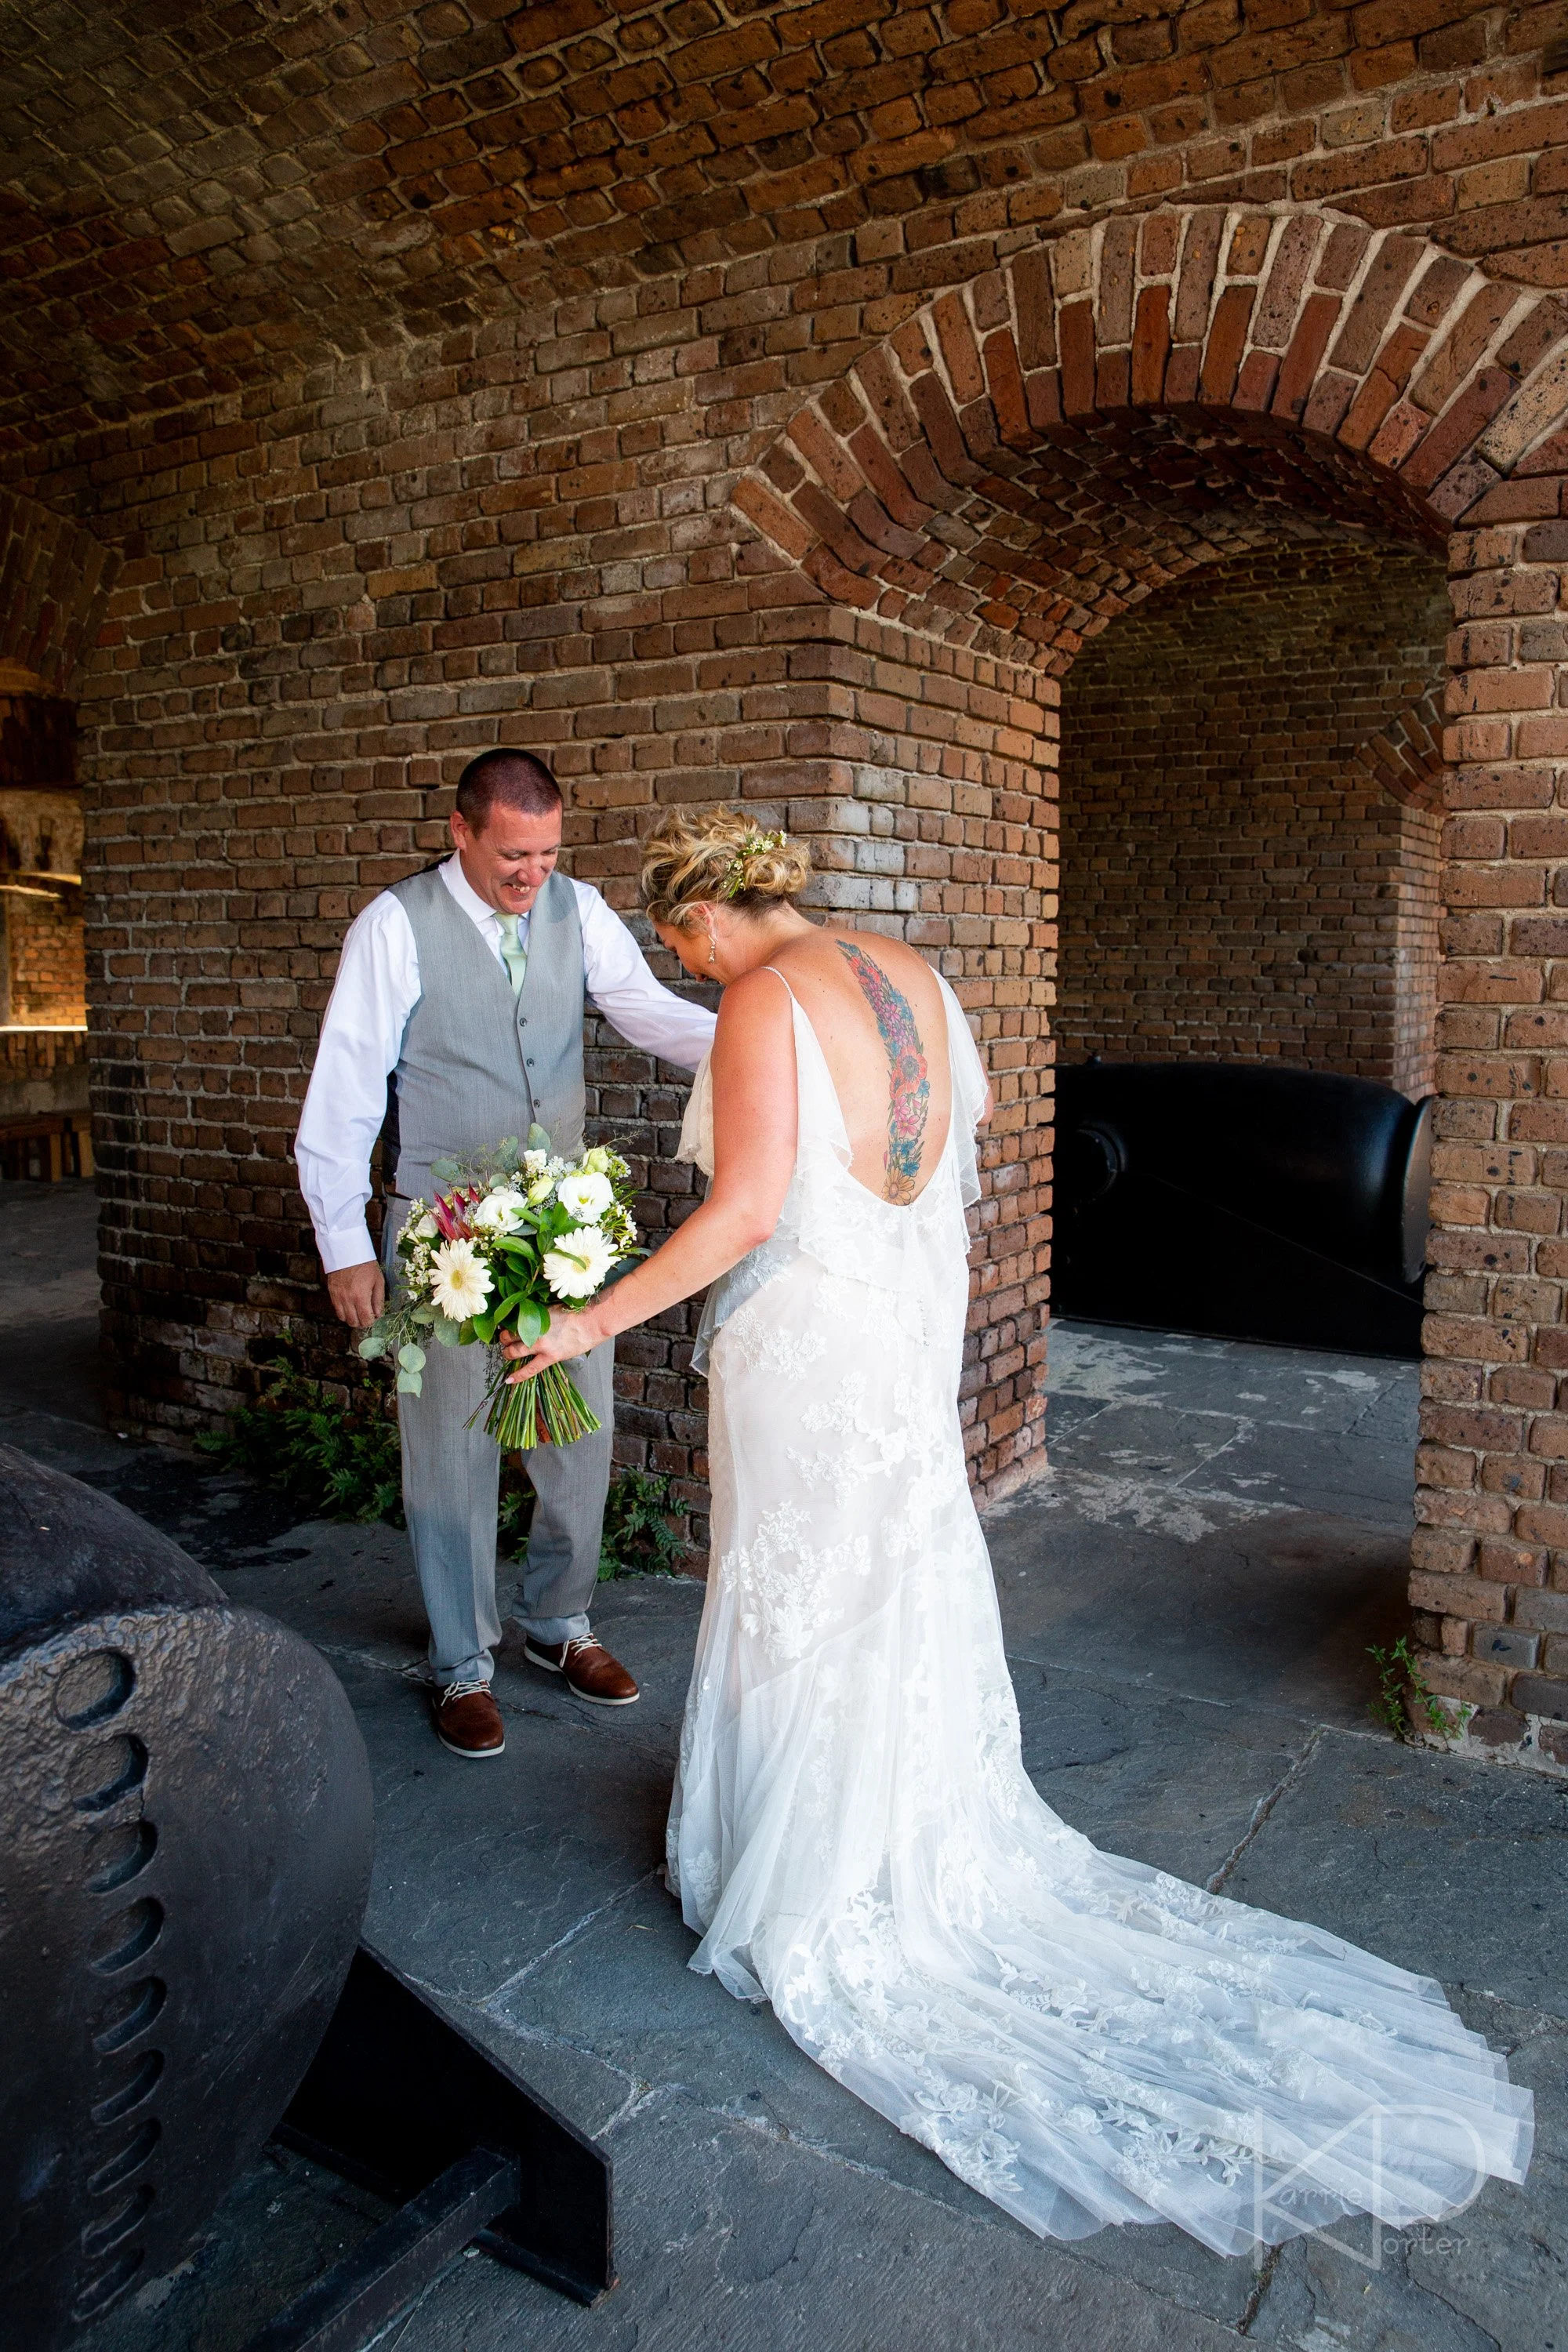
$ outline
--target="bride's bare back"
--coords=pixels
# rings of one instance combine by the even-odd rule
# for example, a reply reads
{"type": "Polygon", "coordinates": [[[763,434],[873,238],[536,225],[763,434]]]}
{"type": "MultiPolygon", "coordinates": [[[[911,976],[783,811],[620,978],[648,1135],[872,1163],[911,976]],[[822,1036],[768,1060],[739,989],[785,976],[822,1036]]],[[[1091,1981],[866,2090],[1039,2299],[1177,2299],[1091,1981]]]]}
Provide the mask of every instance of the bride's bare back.
{"type": "Polygon", "coordinates": [[[937,981],[920,955],[898,941],[835,926],[818,929],[772,955],[771,963],[786,979],[822,1046],[851,1141],[850,1174],[868,1190],[900,1206],[918,1199],[944,1150],[951,1116],[951,1087],[945,1015],[937,981]]]}

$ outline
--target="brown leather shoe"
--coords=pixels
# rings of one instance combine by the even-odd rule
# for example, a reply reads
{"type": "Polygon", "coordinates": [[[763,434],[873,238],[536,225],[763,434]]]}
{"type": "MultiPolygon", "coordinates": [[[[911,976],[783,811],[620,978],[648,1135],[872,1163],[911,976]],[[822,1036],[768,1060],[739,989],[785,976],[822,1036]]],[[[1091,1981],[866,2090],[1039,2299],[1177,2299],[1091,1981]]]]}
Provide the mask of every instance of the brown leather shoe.
{"type": "Polygon", "coordinates": [[[627,1671],[592,1636],[579,1637],[557,1643],[545,1643],[528,1634],[524,1642],[524,1657],[544,1670],[563,1675],[570,1690],[578,1697],[601,1706],[624,1706],[635,1702],[640,1696],[638,1686],[627,1671]]]}
{"type": "Polygon", "coordinates": [[[456,1683],[436,1693],[433,1699],[434,1727],[442,1744],[454,1754],[470,1759],[486,1759],[502,1754],[506,1741],[502,1717],[487,1683],[456,1683]]]}

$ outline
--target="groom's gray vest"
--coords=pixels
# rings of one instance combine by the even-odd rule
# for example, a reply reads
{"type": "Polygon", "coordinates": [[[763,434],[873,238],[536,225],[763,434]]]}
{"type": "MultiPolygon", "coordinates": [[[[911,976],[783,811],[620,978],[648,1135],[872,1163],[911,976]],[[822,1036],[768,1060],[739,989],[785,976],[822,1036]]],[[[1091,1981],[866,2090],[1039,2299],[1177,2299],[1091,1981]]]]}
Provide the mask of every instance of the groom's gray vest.
{"type": "Polygon", "coordinates": [[[456,903],[437,867],[392,887],[412,924],[422,992],[409,1018],[391,1086],[384,1148],[388,1182],[404,1197],[428,1197],[431,1161],[485,1151],[510,1136],[525,1142],[531,1123],[548,1129],[555,1150],[569,1157],[582,1149],[585,1102],[582,1041],[584,986],[581,930],[574,886],[557,871],[544,882],[529,918],[526,971],[521,993],[514,999],[506,970],[474,924],[456,903]]]}

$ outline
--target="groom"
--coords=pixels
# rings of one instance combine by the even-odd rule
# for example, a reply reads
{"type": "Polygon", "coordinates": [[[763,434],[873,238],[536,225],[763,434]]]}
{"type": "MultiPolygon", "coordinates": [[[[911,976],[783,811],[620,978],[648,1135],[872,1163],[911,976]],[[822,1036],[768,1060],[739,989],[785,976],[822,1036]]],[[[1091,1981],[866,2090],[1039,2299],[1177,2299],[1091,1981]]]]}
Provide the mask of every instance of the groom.
{"type": "MultiPolygon", "coordinates": [[[[491,750],[464,769],[450,824],[455,856],[379,895],[348,929],[296,1140],[297,1164],[335,1313],[357,1330],[379,1315],[411,1201],[430,1195],[432,1161],[486,1150],[540,1124],[563,1157],[582,1150],[585,1097],[582,1033],[585,997],[635,1045],[691,1069],[711,1041],[713,1014],[663,988],[650,973],[630,932],[596,890],[555,871],[562,841],[563,795],[548,767],[529,753],[491,750]],[[372,1149],[384,1128],[386,1203],[379,1264],[365,1223],[372,1149]]],[[[488,1386],[489,1351],[476,1346],[428,1351],[420,1395],[399,1401],[404,1498],[429,1628],[435,1730],[453,1753],[479,1759],[502,1753],[505,1727],[489,1686],[500,1631],[495,1588],[499,1450],[481,1427],[467,1426],[488,1386]]],[[[537,1499],[520,1597],[525,1656],[587,1701],[626,1706],[639,1696],[635,1680],[592,1635],[590,1620],[612,1454],[613,1341],[569,1367],[580,1392],[604,1425],[598,1433],[523,1455],[537,1499]]]]}

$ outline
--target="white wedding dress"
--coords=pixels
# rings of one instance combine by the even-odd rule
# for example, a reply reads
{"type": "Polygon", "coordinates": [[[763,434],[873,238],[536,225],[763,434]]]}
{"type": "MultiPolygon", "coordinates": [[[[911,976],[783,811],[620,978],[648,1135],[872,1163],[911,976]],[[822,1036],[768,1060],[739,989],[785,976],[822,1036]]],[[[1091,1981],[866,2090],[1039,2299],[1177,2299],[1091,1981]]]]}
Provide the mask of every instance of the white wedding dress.
{"type": "MultiPolygon", "coordinates": [[[[834,2076],[1037,2233],[1076,2239],[1110,2222],[1172,2221],[1224,2255],[1370,2210],[1394,2226],[1438,2217],[1467,2203],[1489,2175],[1521,2181],[1531,2156],[1531,2102],[1436,1986],[1320,1929],[1211,1895],[1150,1866],[1101,1853],[1047,1808],[1026,1779],[989,1560],[966,1478],[957,1395],[968,1290],[964,1206],[978,1197],[973,1136],[985,1080],[962,1012],[944,986],[952,1083],[952,1130],[940,1162],[912,1207],[888,1204],[848,1174],[848,1135],[814,1029],[795,1005],[800,1139],[795,1173],[775,1234],[717,1285],[705,1313],[714,1545],[668,1828],[669,1880],[701,1942],[690,1963],[743,1998],[764,1995],[793,2038],[834,2076]]],[[[704,1063],[689,1109],[681,1153],[712,1174],[710,1079],[704,1063]]]]}

